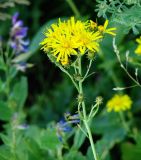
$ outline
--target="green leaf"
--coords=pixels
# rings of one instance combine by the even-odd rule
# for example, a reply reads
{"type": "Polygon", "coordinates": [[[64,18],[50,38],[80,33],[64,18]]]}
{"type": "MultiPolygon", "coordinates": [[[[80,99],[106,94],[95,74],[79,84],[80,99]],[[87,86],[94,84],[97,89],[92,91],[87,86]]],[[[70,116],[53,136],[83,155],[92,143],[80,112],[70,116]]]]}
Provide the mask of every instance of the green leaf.
{"type": "Polygon", "coordinates": [[[40,135],[39,142],[40,147],[45,150],[54,150],[58,148],[61,143],[56,135],[56,134],[55,130],[52,130],[48,129],[46,130],[42,130],[40,135]]]}
{"type": "MultiPolygon", "coordinates": [[[[109,154],[110,149],[114,147],[115,144],[121,142],[124,138],[126,134],[126,132],[122,129],[116,129],[111,132],[109,129],[108,133],[104,134],[102,138],[101,139],[97,141],[95,145],[97,154],[100,160],[108,160],[110,159],[109,154]]],[[[89,147],[88,149],[87,153],[87,157],[89,157],[89,160],[93,160],[91,159],[92,155],[92,151],[89,147]]]]}
{"type": "MultiPolygon", "coordinates": [[[[137,6],[135,5],[129,8],[127,8],[122,12],[118,14],[113,16],[113,21],[114,21],[126,27],[126,31],[128,29],[129,31],[131,28],[134,34],[138,34],[139,33],[138,28],[140,28],[141,24],[140,25],[141,13],[141,6],[137,6]]],[[[124,32],[124,31],[125,30],[121,31],[124,32]]]]}
{"type": "Polygon", "coordinates": [[[108,131],[110,132],[106,134],[98,141],[97,140],[96,146],[96,150],[101,160],[105,160],[106,159],[111,148],[113,148],[115,144],[121,142],[124,138],[126,134],[126,133],[123,129],[119,129],[117,130],[116,130],[112,132],[108,131]]]}
{"type": "Polygon", "coordinates": [[[0,137],[5,145],[8,146],[12,145],[11,144],[11,137],[8,136],[2,133],[0,133],[0,137]]]}
{"type": "Polygon", "coordinates": [[[6,70],[5,62],[4,61],[2,57],[0,57],[0,70],[6,70]]]}
{"type": "Polygon", "coordinates": [[[9,71],[9,75],[12,80],[15,76],[16,76],[18,71],[17,70],[15,66],[11,66],[9,71]]]}
{"type": "Polygon", "coordinates": [[[117,131],[122,129],[124,130],[123,126],[121,124],[120,118],[118,113],[112,112],[109,113],[105,110],[104,110],[98,115],[100,116],[95,117],[92,123],[91,127],[93,132],[100,134],[108,134],[110,132],[114,132],[115,130],[117,131]]]}
{"type": "Polygon", "coordinates": [[[5,91],[5,84],[0,78],[0,92],[1,92],[5,91]]]}
{"type": "Polygon", "coordinates": [[[113,148],[114,145],[122,141],[125,137],[127,133],[126,131],[121,124],[119,115],[118,114],[113,112],[109,113],[105,110],[98,115],[100,116],[95,117],[93,123],[92,127],[92,131],[95,133],[102,134],[102,138],[96,142],[96,149],[100,158],[103,160],[105,160],[105,157],[106,159],[111,148],[113,148]]]}
{"type": "Polygon", "coordinates": [[[59,20],[57,19],[53,19],[49,21],[42,26],[32,40],[29,47],[29,52],[31,52],[31,54],[32,54],[38,50],[40,46],[39,45],[40,43],[44,38],[45,37],[43,33],[46,29],[50,27],[52,23],[55,23],[59,20]]]}
{"type": "MultiPolygon", "coordinates": [[[[89,147],[87,151],[87,155],[86,153],[87,157],[87,160],[93,160],[93,155],[91,147],[89,147]]],[[[103,158],[105,159],[99,159],[102,160],[111,160],[111,157],[109,151],[106,156],[106,157],[103,158]]]]}
{"type": "Polygon", "coordinates": [[[27,138],[23,141],[25,141],[24,144],[25,142],[25,146],[28,152],[28,154],[30,158],[31,159],[38,160],[42,160],[43,158],[41,154],[41,151],[38,145],[34,140],[30,138],[27,138]]]}
{"type": "Polygon", "coordinates": [[[126,143],[122,144],[122,160],[140,160],[141,156],[141,146],[139,147],[130,143],[126,143]]]}
{"type": "Polygon", "coordinates": [[[5,146],[6,145],[1,145],[0,148],[0,160],[8,160],[10,159],[8,158],[12,156],[10,150],[10,148],[5,146]]]}
{"type": "Polygon", "coordinates": [[[24,53],[17,56],[13,59],[12,58],[12,62],[17,63],[22,61],[26,61],[28,58],[29,60],[29,58],[31,55],[31,53],[29,52],[25,53],[24,53]]]}
{"type": "Polygon", "coordinates": [[[7,104],[5,102],[1,101],[0,102],[0,119],[6,121],[10,120],[11,116],[12,116],[12,112],[10,108],[8,108],[7,104]]]}
{"type": "Polygon", "coordinates": [[[81,153],[76,150],[72,150],[64,156],[64,160],[86,160],[86,159],[81,153]]]}
{"type": "Polygon", "coordinates": [[[37,126],[31,125],[26,131],[25,137],[26,135],[26,137],[34,139],[37,143],[38,142],[38,138],[40,135],[40,130],[37,126]],[[34,136],[33,137],[33,135],[34,135],[34,136]]]}
{"type": "Polygon", "coordinates": [[[83,143],[86,137],[86,135],[79,129],[77,129],[77,130],[74,137],[74,142],[73,147],[79,149],[83,143]]]}
{"type": "Polygon", "coordinates": [[[141,136],[139,136],[138,135],[136,144],[133,144],[129,142],[123,143],[121,146],[122,156],[122,160],[140,160],[141,158],[141,136]]]}
{"type": "Polygon", "coordinates": [[[54,151],[56,149],[61,145],[62,145],[62,144],[59,140],[56,134],[55,130],[49,128],[45,130],[46,129],[42,129],[42,130],[36,126],[31,126],[27,129],[26,133],[26,137],[32,139],[39,145],[40,149],[45,150],[50,150],[54,151]]]}
{"type": "Polygon", "coordinates": [[[19,82],[15,84],[13,92],[12,97],[15,101],[17,105],[18,108],[22,108],[26,100],[28,93],[28,87],[27,78],[25,77],[21,77],[20,81],[19,82]]]}

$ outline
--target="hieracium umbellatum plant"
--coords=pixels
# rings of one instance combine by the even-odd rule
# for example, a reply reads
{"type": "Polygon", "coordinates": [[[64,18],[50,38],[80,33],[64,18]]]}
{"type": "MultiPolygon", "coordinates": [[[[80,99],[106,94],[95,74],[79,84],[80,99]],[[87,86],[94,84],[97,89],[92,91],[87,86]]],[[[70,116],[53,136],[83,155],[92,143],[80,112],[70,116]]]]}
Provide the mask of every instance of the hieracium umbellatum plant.
{"type": "Polygon", "coordinates": [[[56,24],[52,24],[50,28],[46,29],[44,32],[45,37],[40,44],[42,49],[47,55],[51,61],[55,64],[70,78],[74,85],[78,93],[77,98],[76,96],[78,105],[76,112],[78,113],[80,120],[79,126],[82,131],[88,138],[90,142],[93,154],[94,160],[98,160],[98,155],[96,151],[91,131],[90,127],[90,123],[92,119],[95,115],[99,107],[102,102],[102,97],[97,97],[94,105],[93,103],[91,109],[87,105],[85,101],[85,94],[83,90],[83,86],[86,79],[91,75],[90,71],[93,61],[95,63],[94,58],[98,51],[99,52],[100,43],[107,34],[114,36],[116,35],[115,32],[116,28],[108,28],[108,20],[105,21],[104,25],[99,25],[95,22],[91,20],[85,21],[77,20],[73,17],[67,20],[63,20],[63,22],[60,18],[56,24]],[[87,65],[83,65],[85,60],[87,61],[87,65]],[[71,67],[75,71],[70,72],[71,67]],[[86,70],[86,72],[83,71],[84,67],[86,70]]]}
{"type": "Polygon", "coordinates": [[[89,0],[80,2],[75,0],[57,1],[52,2],[41,0],[36,0],[29,6],[21,6],[20,4],[29,4],[29,0],[0,0],[0,19],[1,23],[0,32],[0,123],[2,124],[0,128],[0,160],[113,160],[117,159],[126,160],[140,160],[141,154],[140,118],[141,108],[141,96],[140,92],[141,82],[140,76],[141,72],[141,39],[140,35],[141,31],[141,0],[89,0]],[[30,57],[34,66],[29,63],[30,57]]]}

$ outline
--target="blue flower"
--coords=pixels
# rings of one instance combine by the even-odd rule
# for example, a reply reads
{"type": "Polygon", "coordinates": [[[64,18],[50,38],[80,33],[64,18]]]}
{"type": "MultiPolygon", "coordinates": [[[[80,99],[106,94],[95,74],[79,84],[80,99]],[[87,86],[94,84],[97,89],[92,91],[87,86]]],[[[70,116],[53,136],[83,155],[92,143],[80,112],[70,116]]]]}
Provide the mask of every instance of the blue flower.
{"type": "Polygon", "coordinates": [[[65,119],[60,120],[57,124],[56,129],[57,127],[57,135],[60,141],[62,141],[62,138],[63,134],[67,132],[67,133],[72,131],[71,123],[72,124],[76,124],[80,123],[80,119],[78,114],[72,115],[69,113],[65,113],[65,119]]]}
{"type": "Polygon", "coordinates": [[[76,114],[72,115],[68,112],[64,114],[65,116],[65,118],[69,123],[76,124],[80,123],[80,119],[79,114],[76,114]]]}
{"type": "Polygon", "coordinates": [[[11,29],[10,40],[11,38],[10,43],[11,47],[15,50],[16,55],[18,55],[18,54],[27,52],[28,50],[29,41],[28,40],[24,40],[24,39],[27,35],[28,27],[24,27],[23,22],[22,20],[18,20],[19,14],[18,12],[14,14],[12,18],[12,27],[11,29]]]}
{"type": "Polygon", "coordinates": [[[59,131],[68,132],[69,132],[73,129],[68,125],[68,122],[67,122],[63,119],[61,120],[57,123],[57,127],[59,131]]]}

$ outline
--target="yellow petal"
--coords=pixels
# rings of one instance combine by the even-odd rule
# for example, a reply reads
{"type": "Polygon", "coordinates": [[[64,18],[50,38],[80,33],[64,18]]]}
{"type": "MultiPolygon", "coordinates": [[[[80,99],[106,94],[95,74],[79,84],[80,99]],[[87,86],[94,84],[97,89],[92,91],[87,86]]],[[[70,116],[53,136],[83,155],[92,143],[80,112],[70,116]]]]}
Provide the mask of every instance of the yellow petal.
{"type": "Polygon", "coordinates": [[[108,22],[107,18],[104,24],[104,29],[106,29],[108,25],[109,21],[108,22]]]}

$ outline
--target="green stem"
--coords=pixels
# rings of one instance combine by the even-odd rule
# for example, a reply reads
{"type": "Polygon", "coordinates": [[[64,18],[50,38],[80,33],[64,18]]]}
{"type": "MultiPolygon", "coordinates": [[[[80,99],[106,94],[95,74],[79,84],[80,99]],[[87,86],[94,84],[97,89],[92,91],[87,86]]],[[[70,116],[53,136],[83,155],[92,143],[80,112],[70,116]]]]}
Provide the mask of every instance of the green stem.
{"type": "Polygon", "coordinates": [[[141,85],[137,80],[133,78],[127,70],[123,65],[121,62],[121,68],[123,68],[123,69],[133,82],[139,86],[140,88],[141,86],[141,85]]]}
{"type": "Polygon", "coordinates": [[[14,124],[12,122],[12,144],[11,151],[13,156],[13,160],[14,160],[18,159],[16,157],[16,129],[14,124]]]}
{"type": "Polygon", "coordinates": [[[98,111],[99,109],[99,105],[96,103],[92,108],[88,117],[89,119],[93,118],[98,111]],[[95,113],[94,111],[95,108],[95,113]]]}
{"type": "Polygon", "coordinates": [[[126,122],[123,112],[119,112],[120,117],[121,119],[121,123],[122,121],[123,126],[128,133],[130,131],[130,129],[127,123],[126,122]]]}
{"type": "Polygon", "coordinates": [[[66,0],[68,4],[74,13],[76,17],[80,17],[81,16],[80,13],[75,4],[73,1],[74,0],[66,0]]]}
{"type": "Polygon", "coordinates": [[[59,148],[58,151],[57,156],[58,160],[63,160],[62,153],[62,148],[59,148]]]}
{"type": "Polygon", "coordinates": [[[132,81],[140,87],[141,87],[141,84],[138,82],[139,81],[134,78],[133,77],[128,71],[127,68],[126,69],[122,63],[120,55],[120,53],[115,42],[115,37],[113,40],[113,45],[114,51],[116,54],[116,55],[121,67],[132,81]]]}
{"type": "Polygon", "coordinates": [[[69,76],[77,90],[79,91],[79,90],[78,86],[74,80],[74,79],[67,70],[66,70],[62,67],[60,65],[60,69],[69,76]]]}
{"type": "MultiPolygon", "coordinates": [[[[91,146],[94,157],[94,160],[98,160],[96,151],[94,143],[92,136],[92,134],[89,126],[88,123],[86,109],[85,102],[83,99],[82,104],[82,105],[84,120],[84,124],[86,128],[88,135],[88,136],[91,146]]],[[[83,95],[83,88],[82,81],[79,81],[79,94],[83,95]]],[[[80,56],[79,59],[79,74],[82,75],[81,59],[81,58],[80,56]]]]}

